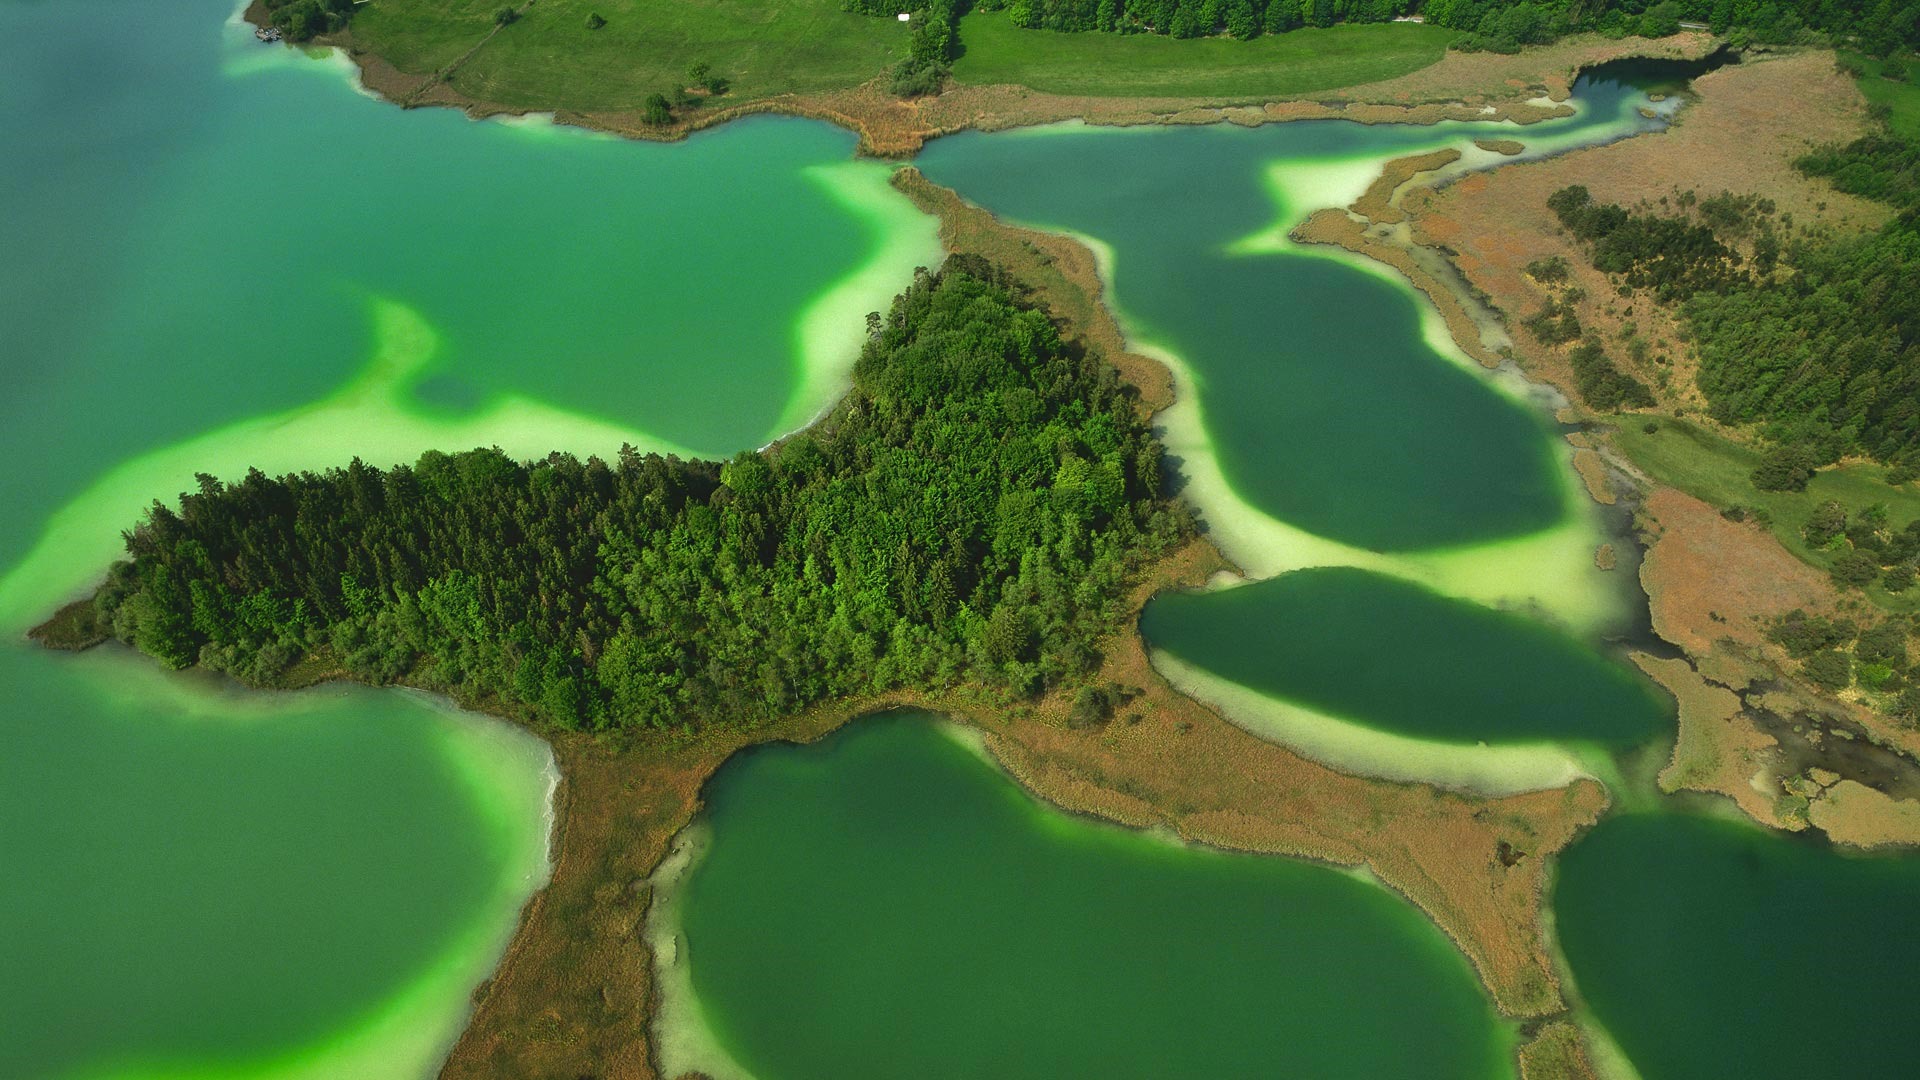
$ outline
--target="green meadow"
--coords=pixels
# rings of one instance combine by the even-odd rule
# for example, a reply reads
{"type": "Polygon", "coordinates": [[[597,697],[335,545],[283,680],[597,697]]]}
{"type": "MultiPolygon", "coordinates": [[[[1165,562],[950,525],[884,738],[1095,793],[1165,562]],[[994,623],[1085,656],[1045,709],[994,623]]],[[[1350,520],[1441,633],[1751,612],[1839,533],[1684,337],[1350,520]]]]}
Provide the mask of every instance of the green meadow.
{"type": "Polygon", "coordinates": [[[354,43],[412,74],[440,71],[470,52],[448,80],[453,88],[472,97],[512,107],[590,111],[639,109],[648,95],[686,84],[689,64],[702,61],[731,83],[730,100],[750,100],[791,92],[823,91],[859,85],[879,75],[904,52],[909,30],[900,23],[842,11],[839,0],[545,0],[525,6],[521,17],[494,33],[500,0],[372,0],[352,20],[354,43]],[[590,14],[606,20],[599,29],[587,28],[590,14]]]}
{"type": "Polygon", "coordinates": [[[1180,40],[1151,34],[1071,33],[1019,29],[1002,13],[975,12],[961,19],[962,54],[954,64],[955,79],[969,84],[1017,84],[1052,93],[1117,96],[1276,97],[1358,85],[1399,76],[1438,62],[1457,32],[1416,24],[1364,24],[1300,30],[1243,41],[1225,37],[1180,40]]]}

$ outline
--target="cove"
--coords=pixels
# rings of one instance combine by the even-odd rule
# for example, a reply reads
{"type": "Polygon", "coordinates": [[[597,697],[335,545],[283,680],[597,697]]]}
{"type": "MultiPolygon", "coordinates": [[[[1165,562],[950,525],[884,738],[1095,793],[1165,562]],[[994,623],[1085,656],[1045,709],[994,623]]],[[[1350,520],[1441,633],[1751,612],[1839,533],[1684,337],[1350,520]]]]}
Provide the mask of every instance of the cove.
{"type": "Polygon", "coordinates": [[[1580,115],[1523,129],[1508,125],[1368,126],[1338,121],[1280,123],[1249,130],[1224,125],[1099,128],[1072,125],[990,134],[967,133],[934,141],[916,163],[930,178],[1008,220],[1084,235],[1105,251],[1112,300],[1133,339],[1170,354],[1183,378],[1179,393],[1195,396],[1208,450],[1234,494],[1258,513],[1361,549],[1392,552],[1454,547],[1539,532],[1563,520],[1569,496],[1540,413],[1504,394],[1427,339],[1421,304],[1404,284],[1274,237],[1322,206],[1343,205],[1359,194],[1386,159],[1460,143],[1477,134],[1510,134],[1546,150],[1656,126],[1632,109],[1646,97],[1617,78],[1582,81],[1580,115]]]}
{"type": "MultiPolygon", "coordinates": [[[[249,417],[301,407],[350,381],[371,349],[364,306],[371,295],[406,304],[444,336],[442,355],[405,401],[421,416],[465,415],[507,396],[622,428],[637,446],[723,457],[801,425],[838,395],[867,311],[882,307],[916,264],[938,260],[933,225],[886,185],[887,165],[852,161],[853,135],[816,123],[769,117],[729,125],[680,145],[643,144],[558,128],[538,120],[476,123],[449,109],[405,111],[355,92],[341,61],[255,43],[228,0],[81,0],[72,4],[0,4],[1,190],[11,210],[0,223],[0,349],[8,358],[9,392],[0,403],[0,445],[15,465],[0,483],[0,567],[16,561],[48,515],[114,464],[249,417]]],[[[619,445],[568,446],[557,431],[548,448],[612,455],[619,445]]],[[[192,487],[190,472],[147,498],[192,487]]]]}
{"type": "Polygon", "coordinates": [[[1913,1017],[1920,1008],[1920,924],[1912,916],[1920,891],[1920,858],[1846,856],[1813,843],[1767,834],[1743,823],[1672,812],[1621,816],[1604,822],[1562,856],[1553,903],[1560,943],[1586,1005],[1646,1080],[1708,1080],[1814,1076],[1899,1077],[1913,1073],[1913,1017]]]}
{"type": "Polygon", "coordinates": [[[0,882],[0,1075],[15,1077],[416,1077],[432,1071],[465,1022],[468,992],[498,958],[518,910],[546,874],[546,806],[553,765],[544,743],[508,725],[454,712],[416,695],[329,686],[296,693],[251,693],[210,677],[164,674],[147,659],[113,647],[72,657],[0,646],[0,721],[8,751],[0,756],[0,844],[8,863],[0,882]]]}
{"type": "Polygon", "coordinates": [[[1671,710],[1647,684],[1569,637],[1528,617],[1449,598],[1397,579],[1349,567],[1305,569],[1239,587],[1157,596],[1142,613],[1140,628],[1150,645],[1200,669],[1251,689],[1379,729],[1448,743],[1571,741],[1625,746],[1642,742],[1670,728],[1671,710]]]}
{"type": "MultiPolygon", "coordinates": [[[[726,1054],[758,1080],[809,1077],[1116,1077],[1137,1076],[1492,1077],[1509,1075],[1510,1030],[1496,1022],[1471,970],[1442,934],[1405,901],[1350,874],[1297,861],[1193,849],[1039,806],[979,754],[921,714],[871,717],[817,744],[768,746],[741,753],[709,781],[704,846],[672,898],[697,1009],[726,1054]]],[[[716,1067],[710,1060],[667,1061],[664,1072],[716,1067]]]]}

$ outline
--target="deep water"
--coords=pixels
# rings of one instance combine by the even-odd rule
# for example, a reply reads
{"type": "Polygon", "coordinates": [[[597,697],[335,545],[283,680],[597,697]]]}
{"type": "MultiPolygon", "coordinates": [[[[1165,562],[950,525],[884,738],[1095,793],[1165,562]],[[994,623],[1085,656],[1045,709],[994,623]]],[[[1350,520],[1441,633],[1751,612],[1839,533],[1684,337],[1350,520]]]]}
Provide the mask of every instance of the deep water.
{"type": "Polygon", "coordinates": [[[898,714],[863,720],[818,745],[749,750],[724,767],[706,791],[711,844],[690,872],[681,899],[684,960],[724,1049],[760,1080],[1002,1076],[1041,1080],[1166,1076],[1489,1077],[1510,1075],[1509,1041],[1466,962],[1419,911],[1376,885],[1339,871],[1294,861],[1194,849],[1042,807],[925,715],[898,714]]]}

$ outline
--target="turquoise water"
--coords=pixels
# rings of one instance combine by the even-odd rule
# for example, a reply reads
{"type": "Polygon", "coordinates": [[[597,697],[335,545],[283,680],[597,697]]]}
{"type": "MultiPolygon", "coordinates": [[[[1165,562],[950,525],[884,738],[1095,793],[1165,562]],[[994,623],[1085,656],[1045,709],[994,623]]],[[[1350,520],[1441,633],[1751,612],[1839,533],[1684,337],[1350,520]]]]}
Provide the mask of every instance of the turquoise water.
{"type": "Polygon", "coordinates": [[[869,718],[815,746],[752,749],[725,765],[706,791],[711,843],[690,872],[680,902],[686,964],[726,1052],[759,1079],[816,1078],[1285,1076],[1453,1078],[1509,1076],[1510,1030],[1496,1022],[1471,970],[1438,930],[1402,899],[1345,873],[1299,862],[1191,849],[1044,808],[921,714],[869,718]]]}
{"type": "MultiPolygon", "coordinates": [[[[909,205],[884,189],[885,166],[850,162],[854,136],[819,124],[768,117],[732,125],[679,147],[646,145],[523,124],[475,123],[450,110],[403,111],[355,93],[336,62],[311,61],[222,25],[231,3],[203,0],[158,6],[123,0],[81,3],[0,3],[0,88],[10,103],[0,125],[0,191],[11,210],[0,222],[0,304],[12,392],[0,399],[0,446],[14,466],[0,482],[0,567],[19,558],[47,516],[111,464],[240,419],[323,398],[358,372],[372,345],[365,308],[369,296],[402,302],[443,335],[444,353],[414,406],[438,415],[518,394],[623,428],[634,441],[718,456],[766,442],[832,399],[833,385],[809,386],[807,311],[878,254],[909,205]]],[[[917,262],[938,256],[928,223],[917,247],[853,305],[842,342],[917,262]]]]}

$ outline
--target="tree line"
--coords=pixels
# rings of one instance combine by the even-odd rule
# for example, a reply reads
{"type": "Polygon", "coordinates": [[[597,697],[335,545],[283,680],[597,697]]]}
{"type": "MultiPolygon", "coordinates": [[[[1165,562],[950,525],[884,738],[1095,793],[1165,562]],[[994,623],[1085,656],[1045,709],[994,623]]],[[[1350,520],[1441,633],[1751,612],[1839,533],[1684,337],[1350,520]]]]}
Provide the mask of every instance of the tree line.
{"type": "MultiPolygon", "coordinates": [[[[1584,246],[1594,267],[1609,273],[1622,291],[1644,290],[1660,301],[1677,305],[1699,359],[1696,380],[1716,421],[1753,425],[1778,447],[1755,479],[1767,488],[1800,487],[1813,469],[1853,454],[1889,462],[1903,478],[1920,465],[1920,230],[1920,219],[1910,212],[1870,235],[1836,236],[1800,233],[1783,242],[1790,219],[1777,224],[1772,203],[1748,196],[1680,197],[1677,215],[1596,203],[1582,186],[1558,190],[1547,201],[1560,221],[1584,246]]],[[[1802,164],[1871,190],[1898,191],[1898,184],[1842,148],[1828,148],[1802,164]]],[[[1910,160],[1884,152],[1884,139],[1861,143],[1859,156],[1867,163],[1910,160]]]]}
{"type": "MultiPolygon", "coordinates": [[[[1726,35],[1736,44],[1822,44],[1837,40],[1855,44],[1876,55],[1920,47],[1920,1],[1878,0],[1865,4],[1834,0],[1353,0],[972,0],[979,10],[1004,10],[1016,26],[1062,32],[1154,33],[1180,38],[1226,35],[1244,39],[1307,27],[1383,22],[1416,15],[1428,24],[1463,31],[1456,47],[1511,52],[1527,45],[1547,44],[1573,31],[1660,37],[1678,32],[1687,21],[1726,35]]],[[[847,10],[886,16],[927,10],[926,0],[846,0],[847,10]]],[[[966,0],[934,0],[938,21],[953,22],[966,0]]]]}
{"type": "Polygon", "coordinates": [[[885,318],[875,314],[846,399],[821,423],[770,448],[716,463],[623,451],[612,461],[559,454],[523,463],[492,449],[430,454],[386,470],[363,464],[227,483],[205,476],[172,507],[156,502],[94,598],[92,614],[118,637],[173,668],[199,663],[268,685],[304,657],[376,684],[402,680],[550,724],[581,728],[760,723],[834,696],[971,684],[1018,696],[1079,682],[1095,708],[1115,696],[1085,682],[1142,566],[1193,535],[1191,514],[1167,496],[1161,450],[1111,366],[1071,345],[986,262],[956,255],[938,275],[922,270],[885,318]]]}

